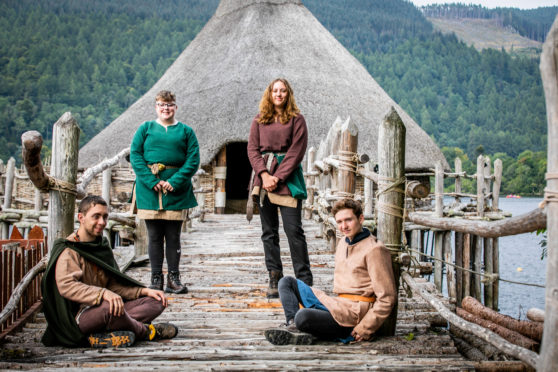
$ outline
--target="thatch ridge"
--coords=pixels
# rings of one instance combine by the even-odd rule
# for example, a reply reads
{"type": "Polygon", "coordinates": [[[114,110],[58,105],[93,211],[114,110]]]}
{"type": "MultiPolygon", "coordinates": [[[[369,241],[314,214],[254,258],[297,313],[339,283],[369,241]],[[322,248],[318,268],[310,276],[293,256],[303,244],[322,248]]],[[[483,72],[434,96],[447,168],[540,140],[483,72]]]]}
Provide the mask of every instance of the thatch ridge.
{"type": "Polygon", "coordinates": [[[350,117],[359,128],[359,151],[368,153],[373,162],[377,157],[377,130],[381,122],[392,106],[396,108],[407,128],[407,143],[406,156],[407,170],[429,169],[440,159],[447,168],[447,162],[433,141],[382,89],[359,62],[336,40],[298,0],[222,0],[214,15],[196,37],[153,87],[112,123],[80,150],[80,166],[90,166],[128,146],[135,131],[143,121],[155,118],[154,97],[159,90],[168,89],[176,92],[178,107],[177,119],[191,126],[199,138],[202,165],[209,164],[225,143],[247,141],[251,120],[257,112],[259,100],[267,84],[276,77],[286,77],[293,87],[298,105],[306,119],[309,130],[309,145],[317,146],[327,133],[337,116],[350,117]]]}

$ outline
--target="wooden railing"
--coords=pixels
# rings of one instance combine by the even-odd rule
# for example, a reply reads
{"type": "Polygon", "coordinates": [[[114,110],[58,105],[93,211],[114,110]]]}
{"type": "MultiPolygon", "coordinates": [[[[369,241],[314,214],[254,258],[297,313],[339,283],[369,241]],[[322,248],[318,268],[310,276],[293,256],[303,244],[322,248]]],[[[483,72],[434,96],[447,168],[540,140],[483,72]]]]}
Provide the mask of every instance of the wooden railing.
{"type": "Polygon", "coordinates": [[[24,239],[15,226],[9,240],[0,240],[1,267],[2,271],[0,275],[0,307],[2,311],[0,315],[0,341],[8,334],[22,325],[27,319],[38,311],[41,305],[40,274],[46,267],[46,260],[47,248],[43,231],[40,227],[35,227],[29,231],[28,239],[24,239]]]}

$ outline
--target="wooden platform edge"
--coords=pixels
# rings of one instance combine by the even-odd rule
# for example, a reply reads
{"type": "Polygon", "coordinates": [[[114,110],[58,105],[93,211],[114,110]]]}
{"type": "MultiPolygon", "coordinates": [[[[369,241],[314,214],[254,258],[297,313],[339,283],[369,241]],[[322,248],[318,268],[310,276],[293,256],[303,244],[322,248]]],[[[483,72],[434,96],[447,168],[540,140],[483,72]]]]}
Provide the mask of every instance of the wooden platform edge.
{"type": "Polygon", "coordinates": [[[5,329],[0,335],[0,343],[3,343],[5,341],[5,337],[12,333],[17,331],[21,329],[26,323],[42,309],[42,300],[39,300],[34,304],[16,321],[5,329]]]}

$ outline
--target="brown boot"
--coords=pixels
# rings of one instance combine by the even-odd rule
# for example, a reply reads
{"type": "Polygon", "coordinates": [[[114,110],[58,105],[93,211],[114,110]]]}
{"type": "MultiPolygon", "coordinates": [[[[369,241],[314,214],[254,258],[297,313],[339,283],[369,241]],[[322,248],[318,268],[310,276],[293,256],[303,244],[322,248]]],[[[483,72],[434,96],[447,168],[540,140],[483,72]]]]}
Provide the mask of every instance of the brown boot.
{"type": "Polygon", "coordinates": [[[180,278],[180,273],[178,272],[169,272],[167,276],[167,285],[165,289],[165,292],[178,294],[184,294],[188,292],[188,291],[187,287],[182,284],[180,278]]]}
{"type": "Polygon", "coordinates": [[[270,271],[269,274],[269,285],[266,294],[267,298],[279,298],[278,285],[278,281],[283,277],[283,273],[279,271],[270,271]]]}
{"type": "Polygon", "coordinates": [[[164,286],[164,278],[163,273],[156,273],[151,275],[151,284],[148,288],[162,291],[164,286]]]}

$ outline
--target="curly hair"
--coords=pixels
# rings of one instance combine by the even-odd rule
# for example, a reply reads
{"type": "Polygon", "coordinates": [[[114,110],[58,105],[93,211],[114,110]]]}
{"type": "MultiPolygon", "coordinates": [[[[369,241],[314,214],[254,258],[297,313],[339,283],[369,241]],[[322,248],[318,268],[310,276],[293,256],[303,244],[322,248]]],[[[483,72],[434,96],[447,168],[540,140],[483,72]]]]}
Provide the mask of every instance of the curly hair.
{"type": "Polygon", "coordinates": [[[161,90],[163,91],[158,92],[156,96],[155,101],[171,102],[175,102],[176,100],[176,96],[172,92],[165,90],[161,90]]]}
{"type": "Polygon", "coordinates": [[[258,120],[259,124],[268,124],[272,122],[275,114],[275,108],[272,101],[272,95],[273,85],[277,82],[282,82],[287,89],[287,95],[284,109],[280,117],[280,122],[285,125],[291,118],[298,116],[300,111],[296,104],[293,91],[287,80],[282,78],[277,78],[270,83],[264,92],[259,105],[260,116],[258,120]]]}
{"type": "Polygon", "coordinates": [[[334,217],[339,211],[340,211],[344,209],[351,209],[357,218],[359,218],[363,213],[362,204],[358,201],[352,199],[346,198],[341,200],[340,200],[335,203],[332,209],[332,213],[334,217]]]}

